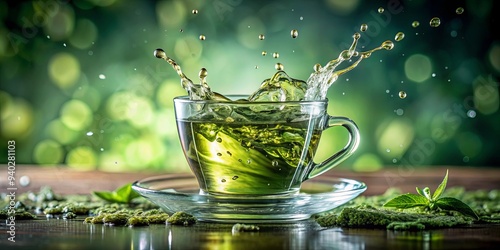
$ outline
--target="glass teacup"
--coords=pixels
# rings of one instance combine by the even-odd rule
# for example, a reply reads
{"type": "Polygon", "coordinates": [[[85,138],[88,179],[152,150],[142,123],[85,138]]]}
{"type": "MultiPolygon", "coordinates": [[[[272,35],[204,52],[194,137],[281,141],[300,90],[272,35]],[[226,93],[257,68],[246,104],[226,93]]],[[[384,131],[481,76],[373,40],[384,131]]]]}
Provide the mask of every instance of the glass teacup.
{"type": "Polygon", "coordinates": [[[331,169],[349,157],[358,147],[360,136],[356,124],[348,118],[327,115],[328,100],[314,101],[266,102],[249,102],[244,100],[247,96],[228,96],[233,102],[209,100],[190,100],[188,96],[174,98],[175,113],[178,131],[185,156],[191,169],[198,181],[201,193],[207,193],[213,195],[284,195],[297,193],[305,180],[315,177],[331,169]],[[345,147],[320,163],[315,163],[313,159],[323,131],[334,126],[342,126],[347,129],[350,139],[345,147]]]}

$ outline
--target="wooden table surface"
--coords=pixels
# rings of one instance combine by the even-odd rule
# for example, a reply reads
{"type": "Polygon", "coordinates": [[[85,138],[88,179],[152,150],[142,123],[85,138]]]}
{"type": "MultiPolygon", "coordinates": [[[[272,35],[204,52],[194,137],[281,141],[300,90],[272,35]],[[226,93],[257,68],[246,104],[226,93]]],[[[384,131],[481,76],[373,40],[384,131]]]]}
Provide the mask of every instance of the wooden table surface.
{"type": "MultiPolygon", "coordinates": [[[[260,232],[233,234],[229,224],[198,223],[191,227],[160,225],[139,228],[117,227],[84,224],[81,220],[71,221],[43,218],[36,221],[16,221],[16,243],[8,242],[7,226],[4,221],[0,222],[0,249],[152,249],[374,249],[493,249],[500,244],[500,225],[475,225],[468,227],[408,232],[373,229],[322,228],[312,220],[308,220],[289,224],[262,224],[260,232]]],[[[326,174],[365,182],[369,188],[363,195],[376,195],[381,194],[390,187],[400,188],[403,192],[414,192],[416,186],[435,189],[448,169],[449,173],[448,186],[464,186],[467,190],[488,189],[500,189],[500,168],[483,168],[441,166],[421,168],[386,168],[380,171],[368,173],[355,173],[341,168],[335,169],[326,174]]],[[[143,172],[139,173],[114,173],[95,171],[75,171],[64,166],[46,167],[24,165],[16,167],[15,178],[29,178],[29,185],[23,187],[17,182],[17,193],[28,191],[38,191],[41,186],[50,186],[58,194],[87,194],[93,190],[112,190],[121,185],[162,173],[143,172]]],[[[0,165],[0,192],[7,192],[7,165],[0,165]]]]}

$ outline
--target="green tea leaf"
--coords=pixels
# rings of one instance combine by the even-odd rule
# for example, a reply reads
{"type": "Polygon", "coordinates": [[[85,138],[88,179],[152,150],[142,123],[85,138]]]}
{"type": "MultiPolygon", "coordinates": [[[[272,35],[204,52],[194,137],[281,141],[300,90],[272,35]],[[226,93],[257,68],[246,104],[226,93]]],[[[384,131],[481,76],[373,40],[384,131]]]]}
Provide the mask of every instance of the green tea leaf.
{"type": "Polygon", "coordinates": [[[444,210],[451,210],[456,211],[466,216],[469,216],[475,219],[479,219],[478,215],[466,204],[459,200],[455,198],[449,197],[444,197],[435,201],[435,204],[440,208],[444,210]]]}
{"type": "Polygon", "coordinates": [[[135,198],[139,197],[140,195],[133,190],[131,184],[127,184],[120,187],[115,190],[115,191],[117,195],[118,196],[123,198],[124,200],[124,201],[128,202],[135,198]]]}
{"type": "Polygon", "coordinates": [[[417,187],[416,188],[417,193],[424,197],[425,197],[424,191],[421,189],[417,187]]]}
{"type": "Polygon", "coordinates": [[[422,206],[427,206],[429,202],[429,200],[422,196],[414,194],[405,194],[396,197],[390,200],[386,203],[385,202],[384,207],[391,207],[400,208],[402,209],[415,207],[422,206]]]}
{"type": "Polygon", "coordinates": [[[448,176],[448,171],[447,169],[446,174],[443,180],[434,193],[432,197],[433,200],[437,200],[441,196],[445,189],[447,184],[448,176]]]}
{"type": "Polygon", "coordinates": [[[116,202],[117,198],[115,194],[113,192],[103,191],[93,191],[93,194],[102,199],[106,201],[112,202],[116,202]]]}
{"type": "Polygon", "coordinates": [[[424,196],[429,200],[433,199],[432,198],[430,189],[427,187],[426,186],[423,190],[424,196]]]}
{"type": "Polygon", "coordinates": [[[132,188],[131,184],[127,184],[120,187],[113,191],[93,191],[93,194],[102,199],[109,202],[124,203],[128,203],[133,199],[140,196],[140,195],[135,192],[132,188]]]}

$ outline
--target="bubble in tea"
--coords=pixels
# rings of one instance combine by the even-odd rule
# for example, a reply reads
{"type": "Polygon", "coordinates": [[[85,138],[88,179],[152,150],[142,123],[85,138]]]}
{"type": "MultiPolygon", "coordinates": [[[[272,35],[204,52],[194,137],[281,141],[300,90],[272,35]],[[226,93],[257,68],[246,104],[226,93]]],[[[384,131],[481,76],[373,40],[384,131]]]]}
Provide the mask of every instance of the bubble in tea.
{"type": "Polygon", "coordinates": [[[383,13],[385,11],[383,7],[379,7],[378,9],[378,13],[383,13]]]}
{"type": "Polygon", "coordinates": [[[429,23],[431,27],[435,27],[433,28],[440,26],[441,22],[440,18],[436,17],[433,17],[430,21],[429,23]]]}
{"type": "Polygon", "coordinates": [[[201,40],[205,40],[206,39],[205,35],[200,35],[199,38],[201,40]]]}
{"type": "Polygon", "coordinates": [[[193,9],[192,12],[192,14],[198,14],[198,10],[197,9],[193,9]]]}
{"type": "Polygon", "coordinates": [[[463,15],[464,9],[463,7],[458,7],[456,10],[456,14],[461,15],[462,13],[463,15]]]}
{"type": "Polygon", "coordinates": [[[260,34],[259,36],[259,40],[264,40],[265,39],[265,35],[264,34],[260,34]]]}
{"type": "Polygon", "coordinates": [[[420,25],[419,21],[413,21],[412,23],[412,27],[415,28],[419,26],[420,25]]]}
{"type": "Polygon", "coordinates": [[[279,53],[275,52],[273,54],[274,59],[275,58],[279,58],[279,53]]]}
{"type": "Polygon", "coordinates": [[[404,91],[400,91],[399,94],[399,96],[401,99],[405,99],[407,97],[407,93],[404,91]]]}
{"type": "Polygon", "coordinates": [[[262,56],[266,56],[267,54],[267,52],[266,51],[262,51],[261,55],[262,53],[262,56]]]}
{"type": "Polygon", "coordinates": [[[404,39],[405,35],[403,32],[398,32],[395,36],[395,41],[400,41],[404,39]]]}
{"type": "Polygon", "coordinates": [[[294,29],[292,30],[291,31],[291,37],[293,38],[297,38],[298,36],[298,30],[294,29]]]}

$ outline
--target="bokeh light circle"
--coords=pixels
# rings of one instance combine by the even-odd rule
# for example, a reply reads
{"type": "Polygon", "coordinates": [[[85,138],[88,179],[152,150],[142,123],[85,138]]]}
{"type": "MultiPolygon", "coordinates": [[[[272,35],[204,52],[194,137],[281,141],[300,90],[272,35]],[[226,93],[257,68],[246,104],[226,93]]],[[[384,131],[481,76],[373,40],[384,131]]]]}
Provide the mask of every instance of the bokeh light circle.
{"type": "Polygon", "coordinates": [[[432,70],[432,63],[430,59],[426,56],[421,54],[416,54],[411,56],[406,60],[404,65],[405,73],[408,79],[412,81],[420,83],[426,80],[431,76],[432,70]]]}
{"type": "Polygon", "coordinates": [[[63,89],[71,87],[75,84],[78,79],[80,75],[80,64],[76,57],[68,53],[62,52],[53,56],[50,60],[48,66],[49,75],[55,85],[63,89]]]}
{"type": "Polygon", "coordinates": [[[85,103],[79,100],[70,100],[64,104],[61,110],[60,114],[62,123],[69,128],[76,131],[80,131],[88,127],[91,123],[93,119],[93,115],[91,110],[89,106],[85,103]]]}

